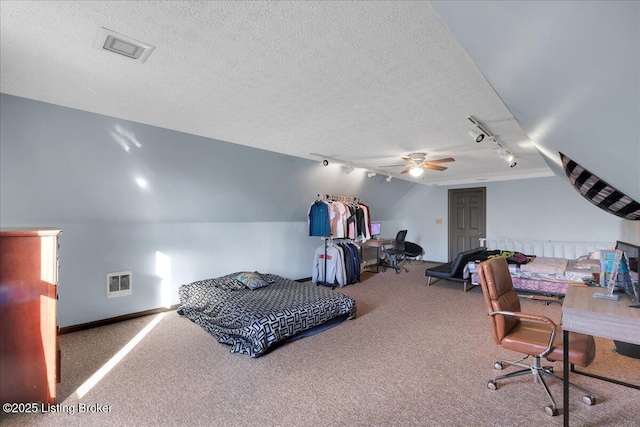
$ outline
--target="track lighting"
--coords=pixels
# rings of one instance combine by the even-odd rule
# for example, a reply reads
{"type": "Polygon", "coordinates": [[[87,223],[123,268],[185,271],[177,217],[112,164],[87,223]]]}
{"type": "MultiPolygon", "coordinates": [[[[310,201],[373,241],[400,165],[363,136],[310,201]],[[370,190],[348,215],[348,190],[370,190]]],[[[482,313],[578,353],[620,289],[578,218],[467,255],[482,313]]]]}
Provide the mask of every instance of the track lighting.
{"type": "Polygon", "coordinates": [[[476,126],[476,129],[469,131],[469,135],[478,143],[482,142],[485,138],[485,137],[492,138],[495,136],[489,132],[479,121],[472,116],[469,116],[468,119],[470,121],[476,126]]]}
{"type": "Polygon", "coordinates": [[[513,160],[513,155],[507,151],[505,151],[505,153],[500,156],[500,157],[508,163],[512,162],[513,160]]]}
{"type": "Polygon", "coordinates": [[[423,175],[424,171],[421,166],[414,166],[409,170],[409,174],[413,177],[417,178],[423,175]]]}
{"type": "Polygon", "coordinates": [[[470,131],[469,135],[475,137],[476,142],[480,142],[485,139],[483,137],[488,137],[492,142],[491,147],[492,151],[497,153],[498,157],[506,161],[510,165],[508,166],[512,168],[516,166],[517,162],[513,153],[502,142],[498,141],[498,138],[494,135],[490,134],[480,123],[471,116],[467,118],[477,127],[477,129],[483,133],[481,133],[474,130],[470,131]]]}
{"type": "Polygon", "coordinates": [[[498,154],[499,157],[507,162],[511,168],[516,167],[517,163],[515,156],[510,151],[510,150],[500,143],[497,143],[499,147],[498,154]]]}
{"type": "Polygon", "coordinates": [[[481,132],[479,132],[475,130],[471,130],[470,132],[469,130],[469,135],[478,143],[482,142],[484,140],[485,136],[485,134],[481,132]]]}
{"type": "Polygon", "coordinates": [[[391,182],[392,178],[393,177],[389,174],[387,178],[386,179],[385,178],[386,182],[391,182]]]}
{"type": "Polygon", "coordinates": [[[335,170],[339,172],[341,167],[345,174],[349,174],[357,169],[367,173],[367,177],[371,178],[379,174],[387,175],[387,171],[373,169],[371,166],[362,164],[355,163],[351,161],[339,158],[332,157],[324,154],[316,153],[309,153],[311,156],[318,157],[318,159],[324,167],[330,166],[334,166],[335,170]]]}

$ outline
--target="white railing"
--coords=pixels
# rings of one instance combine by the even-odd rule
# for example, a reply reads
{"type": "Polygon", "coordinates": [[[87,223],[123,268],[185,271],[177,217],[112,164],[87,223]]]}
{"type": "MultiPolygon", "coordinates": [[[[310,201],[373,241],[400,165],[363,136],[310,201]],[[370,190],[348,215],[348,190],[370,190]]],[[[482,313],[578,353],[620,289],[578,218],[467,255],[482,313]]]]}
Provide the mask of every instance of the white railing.
{"type": "Polygon", "coordinates": [[[612,249],[616,243],[606,242],[559,241],[540,240],[493,238],[480,238],[480,245],[486,247],[490,250],[503,250],[520,252],[527,255],[533,255],[545,257],[575,259],[583,255],[587,255],[599,249],[612,249]]]}

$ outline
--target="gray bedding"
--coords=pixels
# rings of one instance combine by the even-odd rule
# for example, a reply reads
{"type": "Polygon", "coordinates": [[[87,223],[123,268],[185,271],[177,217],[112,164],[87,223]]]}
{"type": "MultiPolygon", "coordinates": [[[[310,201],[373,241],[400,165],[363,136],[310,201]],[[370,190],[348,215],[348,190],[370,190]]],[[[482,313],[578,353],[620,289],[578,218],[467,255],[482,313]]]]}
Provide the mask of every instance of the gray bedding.
{"type": "Polygon", "coordinates": [[[275,344],[283,341],[342,316],[348,319],[356,318],[356,305],[354,300],[334,290],[307,282],[300,283],[275,275],[261,274],[270,285],[253,290],[243,287],[232,285],[239,272],[225,276],[191,283],[180,286],[179,293],[181,305],[177,312],[201,326],[216,338],[218,342],[230,345],[232,353],[246,354],[252,357],[258,357],[267,351],[275,344]]]}

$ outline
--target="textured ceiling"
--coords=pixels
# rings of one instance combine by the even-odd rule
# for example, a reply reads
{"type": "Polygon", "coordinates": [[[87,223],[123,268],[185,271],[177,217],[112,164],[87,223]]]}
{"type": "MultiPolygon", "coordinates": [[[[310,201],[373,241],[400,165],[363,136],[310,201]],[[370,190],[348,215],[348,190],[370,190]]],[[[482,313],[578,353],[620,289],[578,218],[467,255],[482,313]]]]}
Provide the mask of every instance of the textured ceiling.
{"type": "Polygon", "coordinates": [[[428,152],[428,158],[455,157],[446,172],[428,171],[417,181],[426,184],[466,183],[552,175],[552,171],[526,134],[428,2],[49,2],[1,2],[1,92],[318,161],[316,153],[378,171],[401,172],[403,168],[380,168],[384,165],[403,163],[399,158],[413,152],[428,152]],[[156,47],[144,64],[92,46],[101,26],[156,47]],[[472,127],[467,117],[472,114],[518,157],[518,165],[511,169],[487,143],[476,144],[468,134],[472,127]]]}

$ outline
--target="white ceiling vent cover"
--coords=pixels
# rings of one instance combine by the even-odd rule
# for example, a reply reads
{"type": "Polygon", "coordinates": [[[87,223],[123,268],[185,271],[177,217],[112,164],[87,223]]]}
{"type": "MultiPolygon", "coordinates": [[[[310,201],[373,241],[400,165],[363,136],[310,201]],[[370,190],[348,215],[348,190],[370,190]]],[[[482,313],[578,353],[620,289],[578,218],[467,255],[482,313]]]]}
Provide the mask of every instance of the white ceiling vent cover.
{"type": "Polygon", "coordinates": [[[98,49],[105,50],[122,55],[135,60],[143,64],[155,48],[155,47],[148,44],[120,34],[105,28],[100,28],[98,34],[94,43],[94,47],[98,49]]]}

